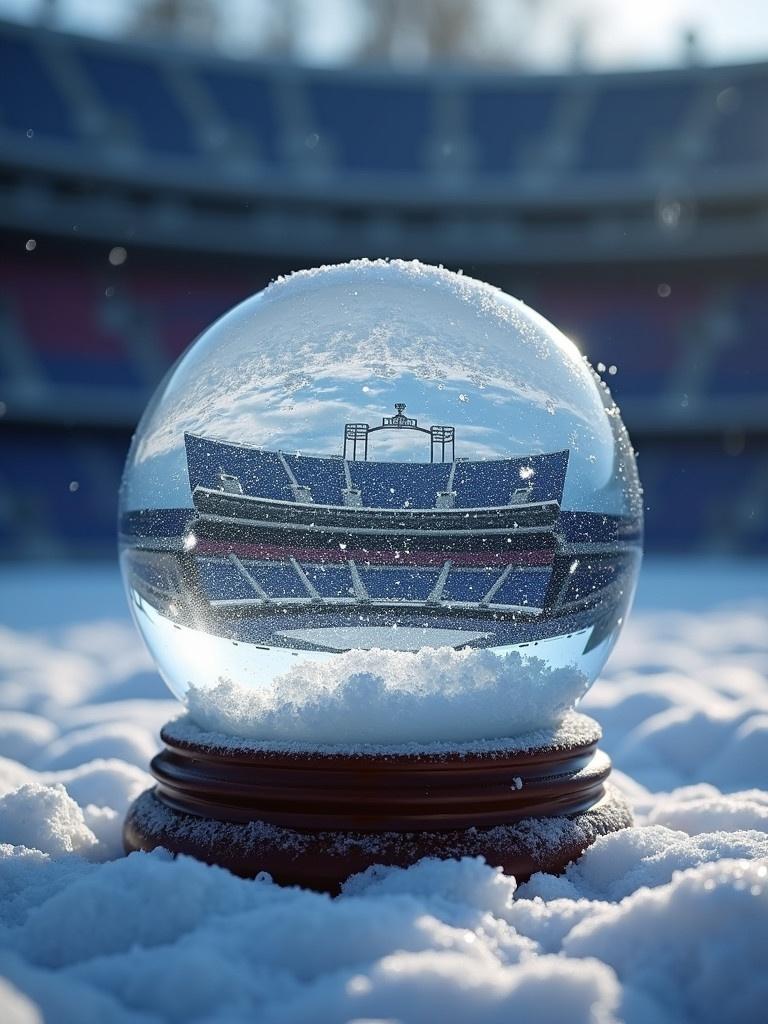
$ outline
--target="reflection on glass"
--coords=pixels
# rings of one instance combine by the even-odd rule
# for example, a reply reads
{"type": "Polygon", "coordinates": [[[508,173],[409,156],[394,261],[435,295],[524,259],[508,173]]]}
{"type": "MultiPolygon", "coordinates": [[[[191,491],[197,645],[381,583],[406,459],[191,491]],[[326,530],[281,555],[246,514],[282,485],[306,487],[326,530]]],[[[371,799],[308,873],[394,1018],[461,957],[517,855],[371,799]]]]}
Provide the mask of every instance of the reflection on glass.
{"type": "Polygon", "coordinates": [[[610,652],[632,597],[641,551],[640,492],[631,448],[614,402],[572,344],[543,319],[503,293],[461,276],[415,264],[361,262],[283,279],[223,317],[191,347],[159,391],[140,425],[127,463],[121,501],[121,563],[137,622],[173,692],[216,685],[222,677],[258,687],[306,659],[323,660],[352,649],[490,648],[535,656],[553,669],[572,664],[589,685],[610,652]]]}

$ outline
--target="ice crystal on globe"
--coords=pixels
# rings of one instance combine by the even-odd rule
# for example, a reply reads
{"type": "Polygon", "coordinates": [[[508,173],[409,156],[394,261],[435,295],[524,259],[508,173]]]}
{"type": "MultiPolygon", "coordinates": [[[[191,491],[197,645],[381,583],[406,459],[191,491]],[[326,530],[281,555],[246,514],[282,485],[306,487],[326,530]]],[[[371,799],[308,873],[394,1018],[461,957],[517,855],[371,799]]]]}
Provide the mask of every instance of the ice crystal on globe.
{"type": "Polygon", "coordinates": [[[292,696],[328,688],[326,664],[357,651],[362,674],[376,666],[410,680],[420,655],[434,685],[475,687],[499,666],[491,713],[501,733],[514,731],[514,708],[525,705],[528,689],[552,693],[552,714],[576,703],[600,671],[617,637],[633,595],[641,553],[642,513],[635,459],[618,411],[607,389],[568,338],[525,304],[477,280],[418,263],[356,261],[281,278],[222,317],[195,341],[162,383],[139,425],[127,461],[121,493],[120,536],[122,570],[136,622],[168,686],[180,699],[228,684],[267,696],[289,679],[292,696]]]}

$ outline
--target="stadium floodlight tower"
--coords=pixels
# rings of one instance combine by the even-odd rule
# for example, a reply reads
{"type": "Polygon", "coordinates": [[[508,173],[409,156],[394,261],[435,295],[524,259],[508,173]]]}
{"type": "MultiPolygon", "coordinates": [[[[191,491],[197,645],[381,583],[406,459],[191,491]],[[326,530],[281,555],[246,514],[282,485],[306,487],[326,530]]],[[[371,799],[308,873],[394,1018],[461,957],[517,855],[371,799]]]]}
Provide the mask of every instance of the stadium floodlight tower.
{"type": "Polygon", "coordinates": [[[358,457],[358,443],[362,449],[362,460],[368,461],[368,443],[369,435],[375,432],[385,430],[408,430],[421,432],[430,435],[430,463],[435,462],[435,454],[439,445],[440,453],[440,462],[455,461],[455,430],[454,426],[434,425],[429,428],[419,427],[417,419],[403,415],[407,405],[402,402],[395,402],[396,415],[384,416],[380,425],[372,428],[366,423],[345,423],[344,435],[343,459],[356,461],[358,457]],[[450,460],[446,459],[447,449],[450,448],[450,460]]]}
{"type": "Polygon", "coordinates": [[[567,338],[522,304],[480,282],[416,263],[361,261],[284,278],[230,312],[200,337],[163,385],[141,422],[128,457],[121,495],[121,565],[134,618],[166,682],[187,708],[161,731],[165,749],[151,762],[156,785],[131,805],[124,828],[126,849],[170,848],[251,876],[266,870],[277,880],[336,892],[348,876],[375,863],[407,865],[423,856],[479,855],[519,877],[563,867],[598,836],[631,823],[629,808],[608,780],[611,762],[598,748],[600,727],[574,708],[601,669],[628,614],[641,555],[642,513],[633,452],[612,397],[567,338]]]}

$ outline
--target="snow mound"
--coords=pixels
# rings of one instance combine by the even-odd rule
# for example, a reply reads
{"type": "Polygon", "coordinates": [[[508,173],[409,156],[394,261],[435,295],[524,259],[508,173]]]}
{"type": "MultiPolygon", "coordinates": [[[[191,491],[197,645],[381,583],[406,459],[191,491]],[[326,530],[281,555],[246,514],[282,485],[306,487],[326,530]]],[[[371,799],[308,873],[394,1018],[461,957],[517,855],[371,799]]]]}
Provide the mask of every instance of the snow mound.
{"type": "Polygon", "coordinates": [[[650,824],[658,823],[674,829],[681,829],[690,836],[710,831],[734,832],[744,830],[757,830],[768,833],[768,792],[754,789],[727,795],[721,794],[714,786],[702,784],[676,790],[673,794],[660,798],[649,812],[647,819],[650,824]]]}
{"type": "Polygon", "coordinates": [[[45,749],[60,732],[53,722],[40,716],[21,712],[5,711],[0,718],[0,749],[5,757],[25,763],[29,761],[41,750],[45,749]]]}
{"type": "Polygon", "coordinates": [[[0,798],[0,840],[15,846],[23,846],[56,856],[78,852],[83,854],[96,844],[96,837],[86,824],[80,807],[67,793],[63,786],[59,784],[47,787],[32,782],[0,798]]]}
{"type": "Polygon", "coordinates": [[[100,1011],[111,1003],[124,1020],[255,1020],[278,1023],[369,1019],[472,1022],[516,1020],[606,1022],[760,1020],[767,988],[760,962],[768,935],[766,863],[726,860],[678,871],[665,885],[641,888],[615,903],[584,898],[527,899],[515,891],[515,882],[479,861],[425,861],[409,869],[379,869],[351,882],[339,900],[298,889],[280,889],[267,878],[244,880],[184,858],[174,861],[159,852],[96,865],[83,862],[64,884],[52,860],[37,866],[51,875],[48,893],[41,878],[34,901],[6,935],[10,981],[45,1002],[53,990],[57,1008],[75,1006],[77,994],[84,993],[100,1011]]]}
{"type": "Polygon", "coordinates": [[[643,887],[652,887],[668,883],[677,871],[724,859],[740,858],[759,859],[768,857],[768,835],[761,831],[726,832],[720,831],[692,836],[657,825],[631,828],[598,839],[575,864],[570,864],[561,878],[538,874],[521,887],[521,893],[530,898],[538,895],[544,898],[564,896],[604,900],[618,900],[643,887]]]}
{"type": "Polygon", "coordinates": [[[563,941],[563,952],[570,957],[595,957],[614,968],[623,985],[642,990],[662,1007],[675,1019],[701,1022],[760,1021],[768,1004],[768,978],[765,971],[765,952],[768,947],[768,866],[740,861],[721,861],[677,874],[669,884],[659,889],[640,889],[617,906],[609,907],[578,924],[563,941]]]}
{"type": "Polygon", "coordinates": [[[512,737],[560,720],[587,688],[589,680],[573,666],[551,670],[539,657],[523,658],[517,651],[501,655],[489,650],[425,649],[416,653],[374,649],[366,652],[348,652],[323,662],[305,662],[277,677],[268,688],[247,688],[225,679],[212,688],[191,687],[186,696],[190,715],[203,729],[255,740],[304,743],[423,743],[512,737]]]}
{"type": "Polygon", "coordinates": [[[35,767],[43,769],[68,769],[77,767],[85,761],[107,758],[118,758],[140,768],[146,766],[157,750],[157,743],[150,733],[129,723],[109,722],[74,730],[55,739],[44,752],[40,753],[35,760],[35,767]]]}

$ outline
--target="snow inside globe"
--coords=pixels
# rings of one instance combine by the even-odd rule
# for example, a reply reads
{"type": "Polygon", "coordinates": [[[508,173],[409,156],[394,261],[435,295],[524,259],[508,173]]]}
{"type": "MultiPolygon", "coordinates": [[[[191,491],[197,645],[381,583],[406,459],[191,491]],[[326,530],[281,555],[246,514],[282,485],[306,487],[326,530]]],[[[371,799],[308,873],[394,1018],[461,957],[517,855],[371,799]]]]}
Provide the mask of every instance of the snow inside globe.
{"type": "Polygon", "coordinates": [[[633,452],[612,396],[570,340],[525,304],[478,280],[415,262],[357,261],[282,277],[223,316],[195,341],[163,381],[140,422],[126,464],[120,499],[120,564],[136,624],[169,687],[202,726],[267,742],[372,743],[467,741],[517,735],[559,721],[581,698],[607,659],[631,604],[641,555],[643,508],[633,452]]]}

